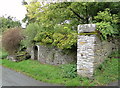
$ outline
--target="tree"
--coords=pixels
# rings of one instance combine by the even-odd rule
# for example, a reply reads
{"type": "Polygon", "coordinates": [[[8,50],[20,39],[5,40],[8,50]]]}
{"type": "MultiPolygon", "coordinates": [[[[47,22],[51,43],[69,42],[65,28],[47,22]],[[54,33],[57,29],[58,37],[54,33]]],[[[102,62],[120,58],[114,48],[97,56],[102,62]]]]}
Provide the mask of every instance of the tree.
{"type": "Polygon", "coordinates": [[[119,23],[118,19],[119,19],[120,10],[119,9],[120,3],[106,2],[67,2],[53,3],[49,3],[45,5],[41,5],[41,3],[36,1],[34,2],[32,2],[26,5],[27,11],[26,18],[25,18],[28,22],[28,24],[37,22],[41,27],[44,31],[42,32],[38,32],[35,37],[34,40],[36,42],[40,42],[40,44],[46,44],[44,45],[50,44],[59,48],[63,48],[61,49],[67,48],[71,48],[75,46],[77,41],[74,41],[75,40],[77,40],[76,33],[78,24],[84,24],[93,23],[97,23],[98,25],[97,29],[100,31],[105,38],[105,40],[108,35],[114,35],[119,34],[118,31],[118,30],[120,26],[118,25],[119,23]],[[69,41],[73,38],[75,39],[71,42],[69,41]],[[109,11],[107,10],[106,12],[106,9],[109,9],[109,11]],[[114,20],[116,22],[111,22],[114,20]],[[104,26],[107,25],[107,27],[104,26]],[[74,35],[76,37],[73,37],[74,35]],[[107,20],[110,19],[109,21],[107,20]],[[57,30],[57,34],[56,32],[57,30]],[[104,29],[106,30],[103,30],[104,29]]]}
{"type": "Polygon", "coordinates": [[[18,21],[13,21],[13,17],[8,16],[7,18],[3,17],[0,17],[0,28],[1,32],[3,32],[8,29],[11,28],[16,27],[20,27],[21,25],[22,24],[18,21]]]}
{"type": "Polygon", "coordinates": [[[93,21],[94,20],[94,16],[96,16],[99,11],[104,11],[106,7],[107,8],[110,8],[111,12],[113,13],[113,12],[117,14],[118,14],[119,8],[120,3],[119,5],[119,3],[107,2],[67,2],[55,3],[51,3],[44,6],[41,6],[40,2],[31,2],[30,4],[26,5],[27,11],[28,11],[27,16],[28,18],[29,16],[29,22],[47,22],[55,24],[55,23],[57,24],[62,22],[66,20],[71,20],[71,24],[80,24],[89,23],[93,21]]]}

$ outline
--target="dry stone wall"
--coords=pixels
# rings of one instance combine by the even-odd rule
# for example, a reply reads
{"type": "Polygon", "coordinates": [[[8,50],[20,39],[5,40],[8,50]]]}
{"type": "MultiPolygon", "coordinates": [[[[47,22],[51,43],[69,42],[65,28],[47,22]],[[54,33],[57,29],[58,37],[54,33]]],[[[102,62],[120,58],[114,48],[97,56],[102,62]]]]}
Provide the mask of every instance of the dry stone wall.
{"type": "Polygon", "coordinates": [[[54,65],[66,64],[69,63],[76,62],[77,59],[77,73],[82,76],[85,77],[89,77],[89,78],[93,77],[94,70],[109,56],[107,55],[110,55],[112,51],[118,50],[120,45],[119,41],[120,41],[119,39],[116,39],[110,38],[109,41],[104,41],[100,40],[100,39],[97,34],[95,34],[96,29],[96,25],[94,24],[85,24],[83,25],[78,25],[78,30],[79,36],[78,34],[77,49],[77,54],[76,56],[76,51],[71,52],[73,53],[66,54],[61,50],[56,48],[52,48],[40,45],[36,45],[32,47],[28,47],[27,50],[30,54],[31,55],[31,59],[37,60],[43,63],[54,65]]]}
{"type": "MultiPolygon", "coordinates": [[[[48,47],[40,45],[36,45],[37,47],[38,52],[37,59],[39,62],[47,64],[56,65],[64,64],[76,62],[77,57],[76,52],[72,52],[68,54],[63,53],[63,51],[59,49],[55,48],[48,47]]],[[[35,52],[34,45],[33,47],[29,47],[27,50],[30,54],[31,55],[31,59],[35,59],[36,54],[35,56],[36,53],[35,52]]]]}
{"type": "Polygon", "coordinates": [[[78,33],[82,33],[80,34],[84,33],[82,34],[86,33],[86,35],[78,35],[77,48],[77,73],[82,76],[85,77],[89,77],[90,79],[93,75],[94,71],[108,56],[109,54],[110,56],[111,52],[117,50],[115,49],[119,49],[120,44],[119,42],[118,44],[119,40],[113,39],[108,42],[109,41],[101,41],[97,34],[92,33],[96,31],[96,25],[94,24],[85,24],[83,25],[78,25],[78,33]],[[90,35],[87,35],[88,32],[88,34],[91,33],[90,35]]]}

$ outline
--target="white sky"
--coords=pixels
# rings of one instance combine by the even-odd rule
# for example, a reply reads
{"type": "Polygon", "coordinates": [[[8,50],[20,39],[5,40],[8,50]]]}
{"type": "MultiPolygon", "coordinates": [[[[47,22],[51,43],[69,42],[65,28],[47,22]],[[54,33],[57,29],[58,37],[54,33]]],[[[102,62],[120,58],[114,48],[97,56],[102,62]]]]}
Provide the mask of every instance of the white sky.
{"type": "Polygon", "coordinates": [[[16,19],[21,21],[25,16],[26,10],[26,9],[22,4],[22,0],[0,0],[0,16],[2,16],[6,14],[7,14],[7,16],[17,17],[16,18],[16,19]]]}

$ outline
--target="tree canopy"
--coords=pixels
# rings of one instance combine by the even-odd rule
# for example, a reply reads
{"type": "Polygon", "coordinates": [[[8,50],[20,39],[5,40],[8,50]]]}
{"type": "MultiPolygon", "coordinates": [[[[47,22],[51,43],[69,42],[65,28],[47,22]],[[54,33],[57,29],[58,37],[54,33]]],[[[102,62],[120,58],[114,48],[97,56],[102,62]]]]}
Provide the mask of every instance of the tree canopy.
{"type": "Polygon", "coordinates": [[[93,23],[94,21],[94,16],[96,16],[99,11],[103,11],[107,8],[109,8],[111,14],[115,14],[120,15],[120,3],[116,2],[66,2],[54,3],[50,3],[46,5],[43,6],[39,3],[41,2],[34,1],[36,2],[32,2],[26,5],[25,5],[27,9],[27,13],[28,11],[27,15],[26,13],[27,19],[29,22],[40,22],[45,23],[43,22],[48,23],[46,22],[56,24],[64,22],[66,20],[71,20],[71,24],[73,25],[76,24],[93,23]]]}
{"type": "Polygon", "coordinates": [[[116,2],[67,2],[51,3],[44,5],[37,1],[33,1],[33,2],[25,4],[26,9],[27,7],[27,12],[26,17],[22,20],[25,21],[23,22],[28,21],[28,24],[35,23],[39,24],[40,28],[42,29],[39,29],[44,31],[38,31],[38,32],[34,38],[33,40],[36,42],[39,42],[43,44],[49,44],[49,43],[55,46],[62,48],[62,49],[66,47],[69,48],[70,48],[75,45],[76,41],[74,41],[76,37],[74,37],[76,33],[77,35],[76,29],[77,31],[77,25],[82,24],[87,24],[92,23],[97,24],[97,30],[99,30],[102,34],[104,39],[107,39],[107,36],[112,36],[120,33],[119,32],[120,27],[119,25],[120,19],[119,21],[120,15],[120,3],[116,2]],[[70,40],[73,38],[74,39],[71,43],[70,40]],[[66,40],[66,44],[65,42],[66,40]],[[45,35],[47,36],[44,36],[45,35]]]}
{"type": "Polygon", "coordinates": [[[0,28],[1,32],[4,32],[6,29],[16,27],[20,27],[21,25],[22,24],[18,21],[13,21],[13,17],[8,16],[7,18],[4,17],[0,17],[0,28]]]}

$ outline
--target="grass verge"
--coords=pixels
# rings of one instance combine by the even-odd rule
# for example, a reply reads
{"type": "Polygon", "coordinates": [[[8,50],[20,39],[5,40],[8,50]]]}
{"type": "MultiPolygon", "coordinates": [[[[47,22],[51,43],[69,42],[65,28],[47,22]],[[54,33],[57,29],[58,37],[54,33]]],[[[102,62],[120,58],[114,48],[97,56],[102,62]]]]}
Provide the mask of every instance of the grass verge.
{"type": "Polygon", "coordinates": [[[4,66],[12,69],[23,73],[29,76],[35,78],[33,79],[39,80],[45,82],[51,83],[64,85],[69,86],[95,86],[99,85],[99,86],[108,84],[109,83],[113,81],[119,80],[118,79],[118,58],[108,58],[104,63],[100,65],[100,67],[96,69],[94,76],[94,78],[95,79],[91,80],[87,78],[85,78],[75,75],[77,76],[73,76],[77,73],[71,73],[70,74],[71,70],[69,70],[72,66],[72,70],[74,68],[73,65],[74,64],[69,64],[65,65],[55,66],[43,64],[41,64],[37,61],[33,60],[26,60],[19,62],[14,62],[4,59],[0,59],[0,63],[2,60],[2,65],[4,66]]]}

